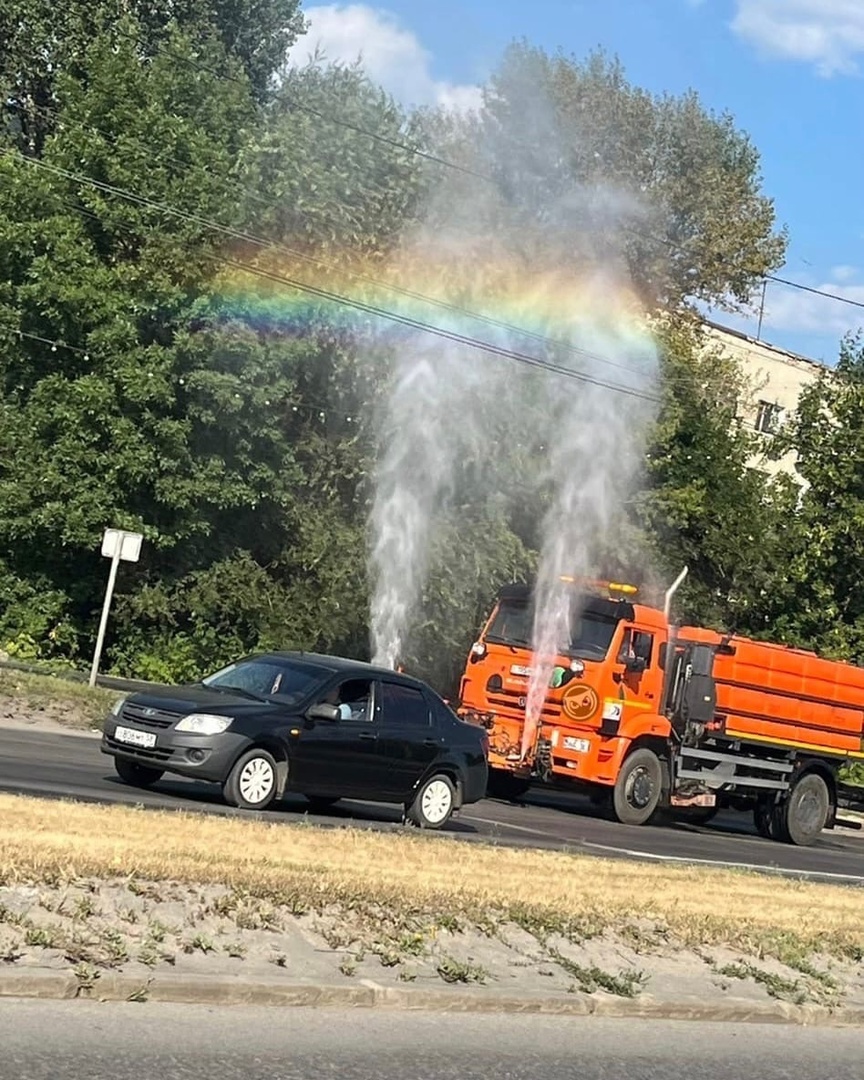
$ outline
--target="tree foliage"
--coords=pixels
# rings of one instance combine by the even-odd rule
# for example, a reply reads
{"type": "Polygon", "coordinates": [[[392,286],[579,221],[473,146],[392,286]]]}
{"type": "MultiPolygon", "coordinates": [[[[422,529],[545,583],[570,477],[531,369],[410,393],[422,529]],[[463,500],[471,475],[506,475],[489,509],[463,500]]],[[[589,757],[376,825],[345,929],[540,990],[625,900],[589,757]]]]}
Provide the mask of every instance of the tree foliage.
{"type": "MultiPolygon", "coordinates": [[[[703,106],[695,93],[656,96],[630,84],[620,63],[597,52],[582,61],[523,43],[511,46],[484,91],[484,108],[478,118],[434,129],[460,164],[493,181],[494,191],[482,194],[471,174],[450,178],[455,189],[478,188],[470,213],[488,216],[492,234],[509,227],[530,261],[557,235],[559,248],[544,255],[573,270],[598,265],[607,269],[617,259],[649,308],[675,309],[684,302],[746,303],[765,274],[783,263],[786,233],[775,231],[773,203],[761,191],[758,151],[729,115],[714,115],[703,106]]],[[[448,209],[455,197],[441,199],[448,209]]]]}
{"type": "MultiPolygon", "coordinates": [[[[90,651],[107,568],[97,552],[106,525],[139,529],[145,536],[141,563],[121,569],[106,658],[116,672],[154,679],[189,678],[251,648],[277,646],[368,653],[367,525],[378,410],[395,346],[328,300],[286,286],[287,277],[353,289],[360,271],[374,277],[406,238],[463,220],[477,260],[451,270],[465,280],[486,271],[493,245],[529,275],[537,265],[577,276],[613,250],[649,305],[672,313],[659,330],[665,393],[640,489],[622,513],[628,558],[661,579],[690,564],[689,616],[757,630],[779,619],[776,565],[791,542],[781,526],[795,503],[747,467],[753,443],[736,427],[737,377],[715,356],[709,356],[680,308],[695,298],[743,297],[756,277],[779,262],[784,245],[758,177],[758,154],[728,118],[709,115],[695,97],[655,98],[630,85],[619,66],[599,55],[580,63],[522,45],[512,48],[487,88],[485,110],[474,119],[406,112],[355,67],[279,68],[302,23],[296,0],[193,0],[65,5],[0,0],[0,79],[5,103],[0,182],[0,645],[27,655],[79,659],[90,651]],[[410,152],[412,142],[465,166],[461,173],[410,152]]],[[[458,512],[436,540],[432,569],[406,661],[449,691],[496,586],[531,574],[545,497],[535,453],[545,422],[525,396],[516,417],[502,414],[492,452],[466,465],[453,499],[458,512]]],[[[830,458],[814,419],[832,400],[807,399],[799,431],[813,489],[804,505],[808,523],[829,514],[830,458]]],[[[833,583],[842,535],[838,519],[821,563],[801,545],[794,556],[802,581],[833,583]]],[[[800,616],[793,629],[802,639],[826,634],[800,616]]]]}
{"type": "Polygon", "coordinates": [[[765,621],[779,639],[838,657],[864,663],[864,340],[860,335],[844,338],[836,367],[823,373],[802,391],[797,410],[788,427],[777,439],[776,454],[794,450],[797,460],[796,468],[806,484],[795,513],[788,515],[781,571],[766,605],[765,621]]]}

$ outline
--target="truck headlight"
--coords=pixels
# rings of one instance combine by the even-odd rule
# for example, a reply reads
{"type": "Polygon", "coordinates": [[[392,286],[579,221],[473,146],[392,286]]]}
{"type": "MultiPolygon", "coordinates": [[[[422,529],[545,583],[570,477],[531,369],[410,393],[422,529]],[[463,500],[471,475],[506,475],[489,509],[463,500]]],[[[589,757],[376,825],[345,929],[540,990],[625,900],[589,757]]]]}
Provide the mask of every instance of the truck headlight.
{"type": "Polygon", "coordinates": [[[178,723],[175,729],[178,732],[192,733],[206,735],[218,735],[228,729],[233,721],[233,717],[205,714],[198,714],[194,713],[186,716],[178,723]]]}

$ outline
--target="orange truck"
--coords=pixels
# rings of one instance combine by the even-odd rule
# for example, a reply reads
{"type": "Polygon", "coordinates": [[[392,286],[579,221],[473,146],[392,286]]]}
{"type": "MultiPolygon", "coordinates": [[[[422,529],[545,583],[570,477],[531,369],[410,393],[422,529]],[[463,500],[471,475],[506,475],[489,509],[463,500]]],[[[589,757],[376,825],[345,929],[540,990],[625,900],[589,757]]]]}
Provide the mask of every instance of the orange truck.
{"type": "Polygon", "coordinates": [[[477,641],[472,645],[461,682],[457,710],[463,718],[484,726],[489,732],[489,794],[517,798],[533,781],[581,789],[611,808],[619,822],[645,824],[662,808],[691,820],[707,821],[721,807],[749,812],[762,836],[800,845],[813,844],[824,828],[835,827],[841,766],[864,759],[864,669],[789,647],[670,623],[671,600],[686,575],[685,569],[666,594],[663,610],[635,602],[635,586],[568,581],[572,596],[570,640],[561,645],[539,718],[526,737],[526,707],[532,662],[532,594],[526,585],[504,587],[477,641]]]}

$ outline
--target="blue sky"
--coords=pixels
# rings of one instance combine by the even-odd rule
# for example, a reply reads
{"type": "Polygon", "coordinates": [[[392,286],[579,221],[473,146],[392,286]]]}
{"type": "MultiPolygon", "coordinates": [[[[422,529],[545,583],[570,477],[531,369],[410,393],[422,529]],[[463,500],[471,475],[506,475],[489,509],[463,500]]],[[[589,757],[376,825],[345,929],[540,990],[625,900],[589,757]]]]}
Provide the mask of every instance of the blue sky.
{"type": "MultiPolygon", "coordinates": [[[[330,59],[354,60],[361,51],[369,73],[405,103],[469,103],[509,42],[523,37],[548,49],[583,56],[598,45],[621,58],[631,81],[654,92],[696,90],[708,108],[731,113],[761,151],[765,193],[775,200],[778,222],[789,226],[790,240],[786,265],[777,275],[864,302],[864,0],[532,0],[385,0],[380,4],[305,4],[311,32],[295,51],[299,60],[319,41],[330,59]]],[[[843,332],[864,326],[864,310],[769,283],[761,337],[767,342],[833,364],[843,332]]],[[[716,320],[756,335],[757,322],[715,313],[716,320]]]]}

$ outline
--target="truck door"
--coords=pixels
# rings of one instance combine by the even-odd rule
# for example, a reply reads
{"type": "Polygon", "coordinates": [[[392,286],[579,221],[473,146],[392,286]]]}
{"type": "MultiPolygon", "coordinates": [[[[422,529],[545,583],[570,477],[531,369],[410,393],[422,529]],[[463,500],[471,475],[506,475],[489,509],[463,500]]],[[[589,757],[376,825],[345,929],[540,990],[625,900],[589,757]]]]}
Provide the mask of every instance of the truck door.
{"type": "Polygon", "coordinates": [[[652,707],[658,712],[661,707],[662,685],[663,674],[657,661],[657,644],[654,633],[634,626],[624,627],[621,645],[616,659],[619,666],[619,694],[625,701],[630,700],[652,707]]]}

